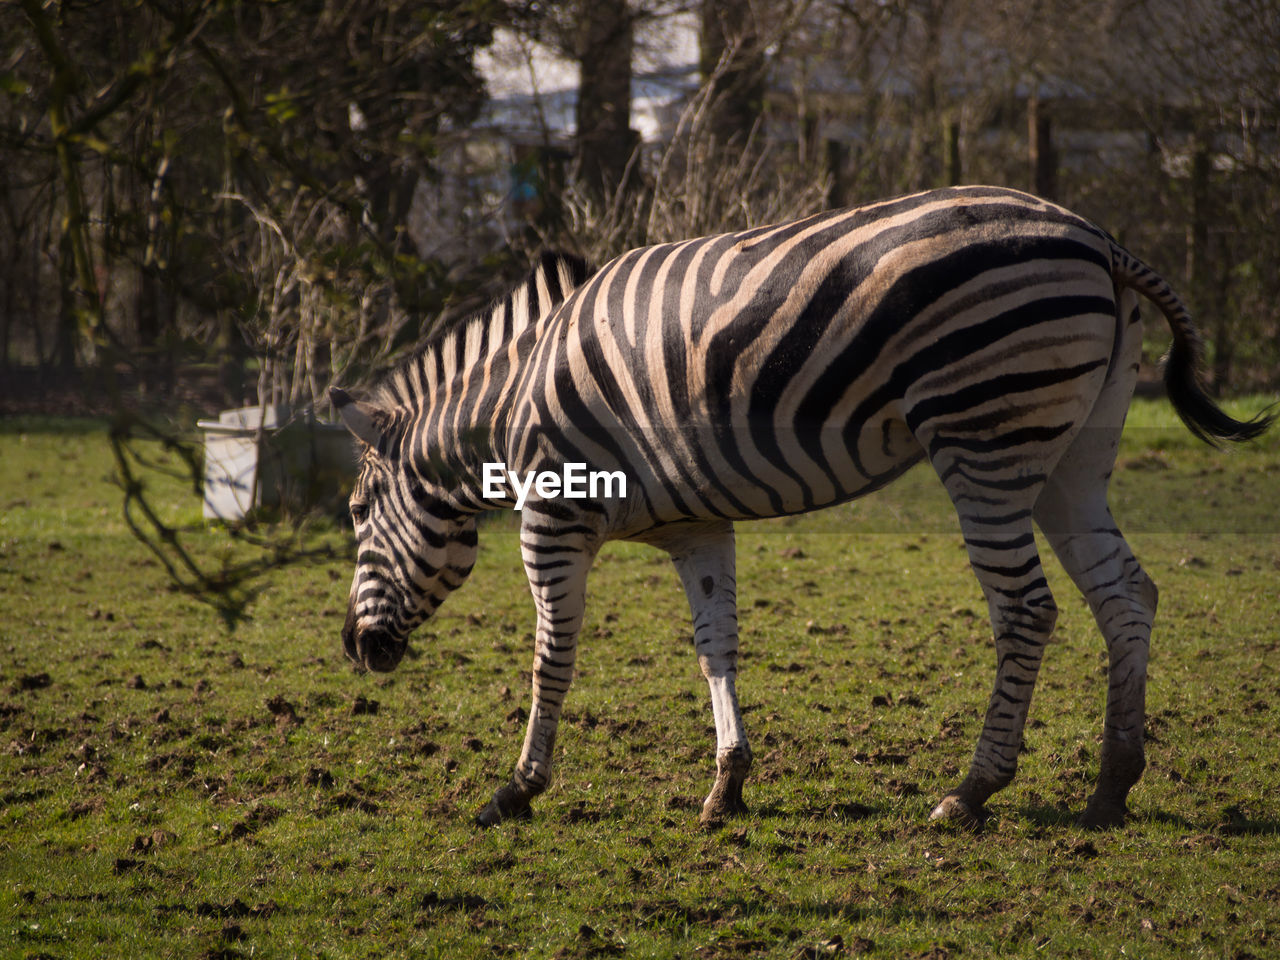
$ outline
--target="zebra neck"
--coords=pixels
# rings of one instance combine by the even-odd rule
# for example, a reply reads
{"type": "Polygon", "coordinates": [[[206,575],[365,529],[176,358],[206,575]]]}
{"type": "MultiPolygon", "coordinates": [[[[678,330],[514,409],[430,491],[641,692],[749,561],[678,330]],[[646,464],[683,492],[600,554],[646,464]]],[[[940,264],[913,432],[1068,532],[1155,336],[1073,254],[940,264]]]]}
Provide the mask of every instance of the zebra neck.
{"type": "Polygon", "coordinates": [[[392,371],[382,382],[381,397],[383,407],[392,411],[404,456],[427,478],[435,473],[458,482],[460,496],[466,497],[466,487],[476,488],[484,462],[504,459],[506,428],[513,406],[543,334],[555,323],[557,308],[589,272],[584,262],[570,255],[545,254],[530,275],[517,287],[492,306],[435,337],[426,347],[392,371]]]}
{"type": "MultiPolygon", "coordinates": [[[[420,356],[415,380],[392,416],[402,438],[399,452],[420,476],[451,492],[445,499],[464,512],[480,509],[484,463],[506,461],[507,452],[506,432],[543,325],[540,318],[506,342],[496,342],[493,348],[450,376],[446,357],[429,351],[420,356]]],[[[441,346],[452,347],[448,338],[441,346]]]]}

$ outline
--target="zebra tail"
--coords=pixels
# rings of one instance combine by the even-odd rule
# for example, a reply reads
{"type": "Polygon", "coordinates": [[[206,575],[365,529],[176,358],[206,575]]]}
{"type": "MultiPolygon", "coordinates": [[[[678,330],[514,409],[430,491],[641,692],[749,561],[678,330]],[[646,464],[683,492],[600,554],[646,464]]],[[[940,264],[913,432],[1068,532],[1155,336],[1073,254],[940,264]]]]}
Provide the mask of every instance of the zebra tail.
{"type": "Polygon", "coordinates": [[[1133,289],[1154,303],[1164,315],[1172,330],[1173,342],[1164,360],[1164,381],[1167,394],[1181,420],[1196,437],[1216,447],[1219,441],[1243,442],[1259,437],[1275,421],[1273,416],[1261,413],[1249,421],[1236,420],[1218,406],[1201,385],[1199,373],[1203,366],[1204,344],[1185,305],[1165,280],[1150,267],[1121,247],[1112,244],[1112,274],[1115,282],[1133,289]]]}

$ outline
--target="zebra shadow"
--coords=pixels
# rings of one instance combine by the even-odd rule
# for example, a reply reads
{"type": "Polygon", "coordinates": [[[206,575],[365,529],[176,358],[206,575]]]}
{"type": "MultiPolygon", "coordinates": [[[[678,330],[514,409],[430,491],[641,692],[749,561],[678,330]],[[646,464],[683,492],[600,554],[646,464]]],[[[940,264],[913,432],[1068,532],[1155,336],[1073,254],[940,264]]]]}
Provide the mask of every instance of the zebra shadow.
{"type": "MultiPolygon", "coordinates": [[[[1198,837],[1265,836],[1280,836],[1280,821],[1270,817],[1256,817],[1249,814],[1238,804],[1226,805],[1214,819],[1192,819],[1160,809],[1131,809],[1127,822],[1132,825],[1148,824],[1169,826],[1188,832],[1193,840],[1198,837]]],[[[1018,815],[1037,826],[1048,828],[1074,828],[1081,808],[1074,806],[1039,805],[1023,805],[1018,810],[1018,815]]]]}
{"type": "Polygon", "coordinates": [[[1230,804],[1224,808],[1215,822],[1206,831],[1222,836],[1271,836],[1280,835],[1280,822],[1273,818],[1252,816],[1239,804],[1230,804]]]}
{"type": "Polygon", "coordinates": [[[784,820],[818,820],[846,822],[882,817],[890,814],[890,807],[882,805],[869,805],[857,802],[807,803],[790,804],[782,802],[771,801],[751,805],[749,819],[774,818],[784,820]]]}

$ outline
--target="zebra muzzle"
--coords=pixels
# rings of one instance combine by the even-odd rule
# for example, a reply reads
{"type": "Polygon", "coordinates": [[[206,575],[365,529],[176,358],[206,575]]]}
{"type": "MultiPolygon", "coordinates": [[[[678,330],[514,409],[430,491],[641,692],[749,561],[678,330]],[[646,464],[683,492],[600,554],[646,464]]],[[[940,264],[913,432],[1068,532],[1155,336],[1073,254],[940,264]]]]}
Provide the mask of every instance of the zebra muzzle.
{"type": "Polygon", "coordinates": [[[343,645],[348,658],[372,671],[383,672],[392,671],[399,663],[407,650],[407,641],[397,639],[391,633],[377,628],[361,630],[351,626],[343,629],[343,645]]]}
{"type": "Polygon", "coordinates": [[[357,634],[356,641],[361,660],[368,669],[380,672],[391,671],[397,666],[403,657],[407,648],[407,642],[397,639],[387,632],[378,629],[357,634]]]}

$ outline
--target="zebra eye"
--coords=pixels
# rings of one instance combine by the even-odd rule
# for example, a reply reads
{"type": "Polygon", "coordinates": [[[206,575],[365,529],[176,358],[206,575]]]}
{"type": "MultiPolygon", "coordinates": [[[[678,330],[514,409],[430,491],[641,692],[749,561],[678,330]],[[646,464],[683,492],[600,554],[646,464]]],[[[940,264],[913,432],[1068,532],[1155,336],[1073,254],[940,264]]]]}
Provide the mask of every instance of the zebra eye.
{"type": "Polygon", "coordinates": [[[349,511],[354,524],[359,525],[363,523],[367,520],[369,513],[368,505],[364,503],[354,503],[350,505],[349,511]]]}

